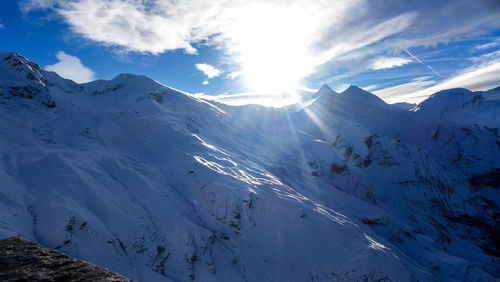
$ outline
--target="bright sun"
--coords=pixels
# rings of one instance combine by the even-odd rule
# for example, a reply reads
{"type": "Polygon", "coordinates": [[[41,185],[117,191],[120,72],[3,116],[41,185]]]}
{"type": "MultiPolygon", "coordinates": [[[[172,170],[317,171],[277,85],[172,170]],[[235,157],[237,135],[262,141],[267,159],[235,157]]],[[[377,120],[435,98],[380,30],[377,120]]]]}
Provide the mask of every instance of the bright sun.
{"type": "Polygon", "coordinates": [[[255,91],[273,94],[294,91],[300,83],[300,79],[311,73],[314,66],[309,53],[310,33],[315,22],[311,20],[303,6],[295,5],[280,6],[258,3],[260,4],[249,5],[245,11],[236,18],[234,26],[232,27],[236,57],[242,68],[241,73],[249,87],[255,91]]]}

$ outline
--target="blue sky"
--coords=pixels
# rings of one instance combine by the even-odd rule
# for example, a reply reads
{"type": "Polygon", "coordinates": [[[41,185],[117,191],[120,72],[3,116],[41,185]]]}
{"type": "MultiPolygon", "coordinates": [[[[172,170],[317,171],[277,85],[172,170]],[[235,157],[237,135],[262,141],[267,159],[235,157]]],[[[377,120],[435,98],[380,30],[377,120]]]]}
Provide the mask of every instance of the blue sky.
{"type": "Polygon", "coordinates": [[[0,2],[0,51],[17,51],[47,69],[79,82],[97,79],[110,79],[120,73],[143,74],[172,87],[188,92],[219,96],[222,101],[231,94],[243,101],[265,97],[286,100],[299,89],[317,89],[325,82],[334,90],[341,90],[351,83],[373,92],[388,102],[418,102],[439,89],[464,87],[474,90],[486,90],[500,85],[500,2],[496,0],[415,1],[319,0],[271,0],[267,1],[213,0],[172,1],[166,0],[32,0],[14,1],[8,0],[0,2]]]}

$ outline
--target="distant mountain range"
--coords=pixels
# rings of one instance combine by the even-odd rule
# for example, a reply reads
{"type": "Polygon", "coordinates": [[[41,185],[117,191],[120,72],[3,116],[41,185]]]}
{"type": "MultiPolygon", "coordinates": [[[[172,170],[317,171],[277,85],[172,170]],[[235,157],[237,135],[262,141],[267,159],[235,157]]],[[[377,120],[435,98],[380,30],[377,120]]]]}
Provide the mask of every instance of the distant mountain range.
{"type": "Polygon", "coordinates": [[[202,99],[166,86],[143,76],[122,73],[113,79],[79,84],[44,70],[17,53],[0,53],[0,225],[0,239],[21,236],[78,258],[87,260],[137,280],[146,281],[449,281],[494,281],[500,277],[500,132],[500,88],[482,92],[454,89],[438,92],[418,105],[389,105],[373,94],[353,86],[338,94],[325,85],[305,103],[276,109],[254,105],[232,106],[202,99]]]}

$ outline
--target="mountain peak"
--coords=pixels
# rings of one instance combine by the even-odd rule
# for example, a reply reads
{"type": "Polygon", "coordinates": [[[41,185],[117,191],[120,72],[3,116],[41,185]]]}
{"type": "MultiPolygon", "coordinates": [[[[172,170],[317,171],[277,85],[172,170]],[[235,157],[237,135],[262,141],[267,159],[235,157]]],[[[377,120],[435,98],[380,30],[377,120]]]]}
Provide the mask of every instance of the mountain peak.
{"type": "Polygon", "coordinates": [[[464,88],[451,88],[453,89],[448,89],[439,91],[432,95],[430,96],[448,95],[465,95],[473,93],[469,90],[464,88]]]}
{"type": "Polygon", "coordinates": [[[2,74],[11,73],[10,78],[14,74],[15,77],[21,79],[33,81],[34,80],[44,85],[43,76],[41,73],[41,69],[39,65],[30,61],[26,58],[18,53],[12,52],[10,53],[0,52],[0,61],[3,69],[2,74]]]}
{"type": "Polygon", "coordinates": [[[94,95],[99,95],[107,93],[120,93],[124,94],[131,93],[139,94],[150,93],[166,87],[162,84],[146,76],[127,73],[123,73],[116,76],[110,80],[105,80],[101,79],[86,83],[81,84],[81,85],[85,91],[94,95]]]}
{"type": "Polygon", "coordinates": [[[305,97],[302,102],[301,102],[296,105],[287,108],[295,110],[296,111],[303,109],[312,105],[312,104],[321,105],[326,104],[330,104],[330,102],[332,94],[338,94],[330,88],[327,84],[323,84],[313,95],[305,97]]]}
{"type": "Polygon", "coordinates": [[[109,81],[111,83],[117,83],[125,85],[130,85],[141,86],[150,87],[154,86],[163,85],[162,84],[144,75],[140,75],[128,73],[121,73],[109,81]]]}
{"type": "Polygon", "coordinates": [[[338,94],[330,88],[327,84],[323,84],[318,90],[312,97],[311,99],[314,103],[314,101],[322,100],[318,102],[321,103],[323,103],[325,99],[328,100],[330,99],[330,95],[333,94],[338,94]]]}
{"type": "Polygon", "coordinates": [[[318,90],[317,93],[331,93],[335,92],[326,84],[323,84],[318,90]]]}
{"type": "Polygon", "coordinates": [[[343,91],[342,94],[346,94],[361,93],[366,93],[373,94],[371,93],[366,91],[361,88],[351,84],[348,88],[343,91]]]}
{"type": "Polygon", "coordinates": [[[366,99],[377,100],[383,101],[380,98],[374,94],[354,85],[350,85],[349,87],[342,92],[341,93],[343,97],[347,97],[351,98],[358,97],[362,97],[366,99]]]}
{"type": "Polygon", "coordinates": [[[153,80],[148,77],[144,75],[140,75],[129,73],[121,73],[117,75],[111,80],[126,79],[144,79],[153,80]]]}
{"type": "Polygon", "coordinates": [[[423,101],[417,106],[416,110],[421,111],[423,110],[428,111],[441,111],[444,109],[463,106],[465,104],[471,102],[475,99],[480,96],[469,90],[464,88],[454,88],[452,89],[442,90],[433,94],[423,101]]]}
{"type": "Polygon", "coordinates": [[[51,81],[47,79],[45,75],[47,72],[41,69],[39,65],[30,61],[26,58],[18,53],[11,52],[13,53],[0,52],[0,89],[5,89],[6,95],[1,95],[5,98],[9,99],[13,97],[21,98],[25,101],[30,100],[35,100],[40,102],[48,107],[54,107],[55,105],[53,99],[48,93],[47,87],[54,85],[51,81]]]}
{"type": "Polygon", "coordinates": [[[20,54],[16,52],[5,53],[1,52],[3,53],[0,53],[0,58],[2,58],[4,62],[12,67],[19,69],[22,68],[26,69],[29,71],[33,72],[37,72],[41,70],[40,66],[36,63],[32,62],[25,57],[20,54]]]}

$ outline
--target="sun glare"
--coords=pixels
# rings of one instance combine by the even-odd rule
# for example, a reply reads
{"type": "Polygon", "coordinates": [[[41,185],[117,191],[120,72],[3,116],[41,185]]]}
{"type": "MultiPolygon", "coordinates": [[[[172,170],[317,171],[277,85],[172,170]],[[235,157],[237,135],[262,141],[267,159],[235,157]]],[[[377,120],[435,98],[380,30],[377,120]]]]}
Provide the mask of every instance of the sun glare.
{"type": "Polygon", "coordinates": [[[275,4],[261,4],[250,5],[246,11],[237,18],[234,28],[235,48],[237,52],[236,57],[242,68],[241,72],[249,88],[255,91],[275,94],[293,91],[300,83],[300,79],[311,73],[313,67],[310,63],[310,56],[308,48],[313,22],[308,20],[307,11],[299,5],[286,6],[282,7],[275,4]]]}

